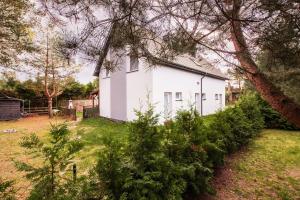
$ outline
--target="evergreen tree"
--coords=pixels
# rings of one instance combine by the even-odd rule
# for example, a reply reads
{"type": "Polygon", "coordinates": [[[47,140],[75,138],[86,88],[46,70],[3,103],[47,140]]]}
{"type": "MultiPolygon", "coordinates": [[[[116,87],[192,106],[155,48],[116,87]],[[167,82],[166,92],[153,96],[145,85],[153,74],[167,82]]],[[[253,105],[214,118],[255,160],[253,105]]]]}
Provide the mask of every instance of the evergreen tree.
{"type": "Polygon", "coordinates": [[[52,125],[50,133],[50,143],[43,143],[34,133],[30,136],[25,136],[21,142],[20,145],[29,151],[30,154],[41,161],[41,165],[32,165],[24,162],[16,161],[16,165],[18,169],[25,172],[27,178],[31,180],[33,184],[33,188],[28,199],[36,200],[40,200],[60,199],[69,195],[72,193],[72,185],[75,185],[75,178],[77,177],[72,176],[70,172],[74,163],[75,152],[76,153],[82,149],[82,143],[77,139],[72,139],[71,133],[68,129],[66,124],[62,124],[58,125],[52,125]]]}

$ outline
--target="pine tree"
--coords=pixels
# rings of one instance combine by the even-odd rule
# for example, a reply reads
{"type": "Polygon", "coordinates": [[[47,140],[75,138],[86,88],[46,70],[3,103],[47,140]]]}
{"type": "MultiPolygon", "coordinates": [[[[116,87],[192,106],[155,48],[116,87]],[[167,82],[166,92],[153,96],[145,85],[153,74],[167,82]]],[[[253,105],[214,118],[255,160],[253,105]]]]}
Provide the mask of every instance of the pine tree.
{"type": "Polygon", "coordinates": [[[31,191],[29,199],[55,199],[61,196],[68,196],[68,189],[74,182],[74,178],[69,172],[74,163],[75,154],[83,147],[81,142],[77,139],[71,139],[71,133],[68,129],[66,124],[60,124],[58,125],[52,125],[50,133],[50,143],[44,143],[34,134],[24,137],[20,144],[23,147],[29,151],[30,155],[43,163],[39,166],[33,165],[24,162],[16,161],[16,165],[19,170],[26,172],[26,177],[32,181],[33,185],[33,190],[31,191]]]}

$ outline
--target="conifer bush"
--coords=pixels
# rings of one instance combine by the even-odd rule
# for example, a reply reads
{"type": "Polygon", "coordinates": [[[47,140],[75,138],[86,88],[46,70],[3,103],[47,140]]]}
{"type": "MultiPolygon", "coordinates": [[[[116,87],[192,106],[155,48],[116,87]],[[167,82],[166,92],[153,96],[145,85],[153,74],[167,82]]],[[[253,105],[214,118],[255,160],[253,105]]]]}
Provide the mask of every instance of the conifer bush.
{"type": "Polygon", "coordinates": [[[247,144],[252,136],[251,122],[247,118],[243,112],[239,107],[230,107],[223,111],[216,114],[214,119],[210,126],[210,138],[214,141],[222,141],[221,147],[229,153],[231,153],[237,150],[242,146],[247,144]]]}
{"type": "Polygon", "coordinates": [[[225,154],[234,152],[243,146],[248,144],[251,139],[258,133],[263,126],[262,116],[256,98],[251,95],[241,99],[236,106],[230,107],[210,118],[211,122],[209,125],[205,125],[198,112],[193,108],[186,110],[179,111],[174,119],[169,121],[163,125],[158,124],[158,115],[155,115],[151,106],[146,112],[137,112],[137,119],[129,124],[129,135],[128,139],[125,143],[121,143],[110,138],[105,139],[105,147],[100,155],[96,170],[104,192],[104,198],[113,199],[182,199],[187,195],[196,195],[200,193],[213,193],[214,191],[210,184],[214,169],[223,164],[225,154]]]}
{"type": "Polygon", "coordinates": [[[173,162],[177,165],[182,168],[183,173],[183,177],[187,183],[187,187],[185,193],[189,193],[196,194],[207,192],[211,193],[213,191],[209,183],[212,176],[212,168],[215,162],[219,162],[218,159],[218,155],[223,159],[223,154],[222,150],[208,140],[207,135],[207,129],[203,123],[203,121],[199,115],[199,114],[193,107],[189,110],[185,111],[179,111],[176,116],[174,121],[171,125],[169,135],[168,133],[169,142],[167,143],[168,155],[173,162]],[[212,157],[209,157],[213,154],[216,154],[212,157]]]}
{"type": "Polygon", "coordinates": [[[237,103],[237,106],[242,110],[244,115],[246,116],[248,121],[250,121],[250,125],[252,130],[253,137],[254,136],[264,127],[264,118],[262,112],[262,108],[260,104],[256,94],[252,92],[248,92],[248,93],[242,96],[241,97],[237,103]]]}
{"type": "Polygon", "coordinates": [[[163,128],[158,125],[158,116],[153,114],[153,109],[152,107],[144,113],[138,111],[137,114],[138,118],[129,124],[129,128],[130,132],[129,136],[128,143],[124,145],[120,145],[120,143],[112,140],[106,140],[106,146],[103,150],[97,165],[96,170],[107,191],[106,198],[111,199],[169,199],[181,199],[181,198],[186,186],[186,182],[182,177],[182,169],[172,162],[165,153],[163,128]]]}
{"type": "Polygon", "coordinates": [[[37,200],[48,199],[46,200],[62,199],[66,200],[71,199],[76,199],[75,197],[78,193],[76,187],[79,187],[74,179],[74,176],[72,176],[71,167],[73,163],[74,154],[81,150],[82,144],[77,138],[71,138],[71,133],[68,129],[66,124],[60,124],[58,125],[52,125],[49,136],[50,136],[50,143],[45,143],[38,138],[35,134],[29,136],[25,136],[20,143],[21,147],[22,145],[32,157],[37,158],[41,161],[41,164],[36,165],[32,165],[28,163],[17,161],[15,161],[16,166],[20,171],[24,171],[26,173],[26,177],[33,183],[33,188],[28,198],[31,200],[37,200]]]}
{"type": "Polygon", "coordinates": [[[262,98],[258,93],[254,93],[257,99],[259,106],[260,106],[262,115],[264,122],[265,127],[268,128],[290,130],[300,130],[300,129],[295,126],[286,120],[281,114],[276,111],[264,100],[262,98]]]}
{"type": "Polygon", "coordinates": [[[209,131],[208,136],[211,141],[216,144],[221,148],[225,150],[229,153],[231,153],[237,150],[250,142],[252,138],[256,136],[264,126],[264,122],[262,113],[260,105],[258,100],[254,94],[248,93],[240,99],[238,103],[235,106],[227,108],[223,111],[218,112],[214,117],[212,121],[209,126],[209,131]]]}

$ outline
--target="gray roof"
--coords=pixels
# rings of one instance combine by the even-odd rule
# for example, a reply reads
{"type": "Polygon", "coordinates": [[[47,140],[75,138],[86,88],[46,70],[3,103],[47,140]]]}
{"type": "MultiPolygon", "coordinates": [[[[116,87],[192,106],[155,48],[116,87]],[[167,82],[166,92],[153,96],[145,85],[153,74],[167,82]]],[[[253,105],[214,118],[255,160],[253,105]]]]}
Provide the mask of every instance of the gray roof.
{"type": "Polygon", "coordinates": [[[225,80],[229,79],[226,75],[222,73],[219,69],[210,64],[209,62],[202,58],[201,59],[197,59],[188,55],[181,55],[176,57],[171,61],[158,59],[157,63],[166,66],[183,70],[211,77],[218,79],[225,80]]]}
{"type": "MultiPolygon", "coordinates": [[[[175,58],[175,59],[171,61],[155,57],[155,63],[165,66],[166,66],[190,72],[199,74],[223,80],[227,80],[230,79],[217,68],[211,65],[209,62],[202,58],[198,59],[192,57],[187,55],[181,55],[176,57],[175,58]]],[[[112,28],[109,33],[102,50],[102,54],[100,56],[94,71],[93,75],[95,76],[99,76],[100,70],[106,56],[110,47],[109,48],[109,44],[112,38],[112,28]]]]}
{"type": "Polygon", "coordinates": [[[16,98],[12,97],[9,97],[4,94],[0,93],[0,102],[1,100],[10,101],[24,101],[21,99],[16,98]]]}
{"type": "MultiPolygon", "coordinates": [[[[217,68],[213,66],[208,62],[204,59],[199,60],[187,55],[182,55],[181,56],[177,56],[174,60],[168,61],[170,60],[158,59],[160,58],[155,59],[155,63],[160,65],[174,68],[190,72],[207,76],[218,79],[225,80],[226,80],[230,79],[217,68]]],[[[95,76],[99,76],[101,66],[103,62],[105,57],[102,57],[101,61],[98,62],[93,75],[95,76]]]]}

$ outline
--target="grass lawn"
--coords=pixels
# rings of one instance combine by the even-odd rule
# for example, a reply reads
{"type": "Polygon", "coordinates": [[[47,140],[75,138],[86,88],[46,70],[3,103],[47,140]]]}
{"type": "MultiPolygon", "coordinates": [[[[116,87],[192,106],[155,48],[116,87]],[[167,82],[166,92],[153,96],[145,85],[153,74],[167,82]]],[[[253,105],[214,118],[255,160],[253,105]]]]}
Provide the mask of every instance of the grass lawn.
{"type": "MultiPolygon", "coordinates": [[[[237,153],[230,156],[226,159],[226,164],[222,169],[218,170],[213,183],[217,191],[218,195],[204,198],[221,200],[228,199],[265,199],[300,200],[300,132],[293,131],[271,130],[264,130],[259,137],[254,140],[247,148],[237,153]]],[[[30,188],[30,184],[26,179],[21,177],[25,174],[17,172],[12,161],[14,159],[28,162],[32,161],[25,155],[24,151],[18,144],[22,137],[33,132],[47,141],[46,135],[50,127],[48,117],[42,117],[26,118],[21,120],[9,122],[0,122],[0,160],[1,164],[0,171],[0,177],[16,181],[16,187],[19,196],[18,199],[24,199],[30,188]],[[10,128],[14,128],[19,132],[12,134],[6,134],[1,131],[10,128]]],[[[80,122],[70,122],[70,127],[72,131],[77,131],[81,138],[85,146],[76,159],[78,163],[78,173],[87,173],[89,169],[95,165],[98,153],[103,146],[103,137],[110,135],[121,140],[125,140],[128,135],[128,131],[127,124],[115,123],[105,119],[98,118],[96,119],[87,119],[80,122]]],[[[62,119],[58,119],[57,122],[62,122],[62,119]]],[[[57,120],[51,120],[52,123],[57,120]]]]}
{"type": "Polygon", "coordinates": [[[0,121],[0,177],[9,180],[15,180],[15,187],[17,191],[18,199],[24,199],[30,187],[30,182],[23,177],[24,174],[16,170],[14,165],[13,160],[17,160],[27,162],[33,161],[25,153],[23,148],[19,146],[21,138],[32,133],[36,133],[40,138],[47,140],[46,134],[49,130],[50,126],[50,123],[60,123],[64,121],[64,119],[56,118],[49,120],[48,116],[37,116],[22,119],[14,121],[0,121]],[[7,133],[3,133],[3,131],[9,129],[14,129],[18,132],[9,134],[7,133]]]}
{"type": "Polygon", "coordinates": [[[108,135],[115,137],[116,139],[123,140],[127,137],[128,131],[127,124],[123,123],[116,123],[106,119],[100,118],[94,118],[96,119],[89,118],[91,119],[86,119],[77,124],[77,130],[84,144],[84,148],[79,154],[79,170],[84,170],[86,173],[91,167],[95,166],[95,165],[99,151],[103,146],[103,137],[110,136],[108,135]]]}
{"type": "Polygon", "coordinates": [[[261,199],[265,200],[269,199],[298,200],[300,199],[300,132],[294,131],[270,130],[264,130],[261,135],[246,149],[236,154],[231,156],[227,159],[225,167],[218,172],[214,182],[214,184],[218,192],[216,197],[210,197],[206,199],[261,199]]]}

